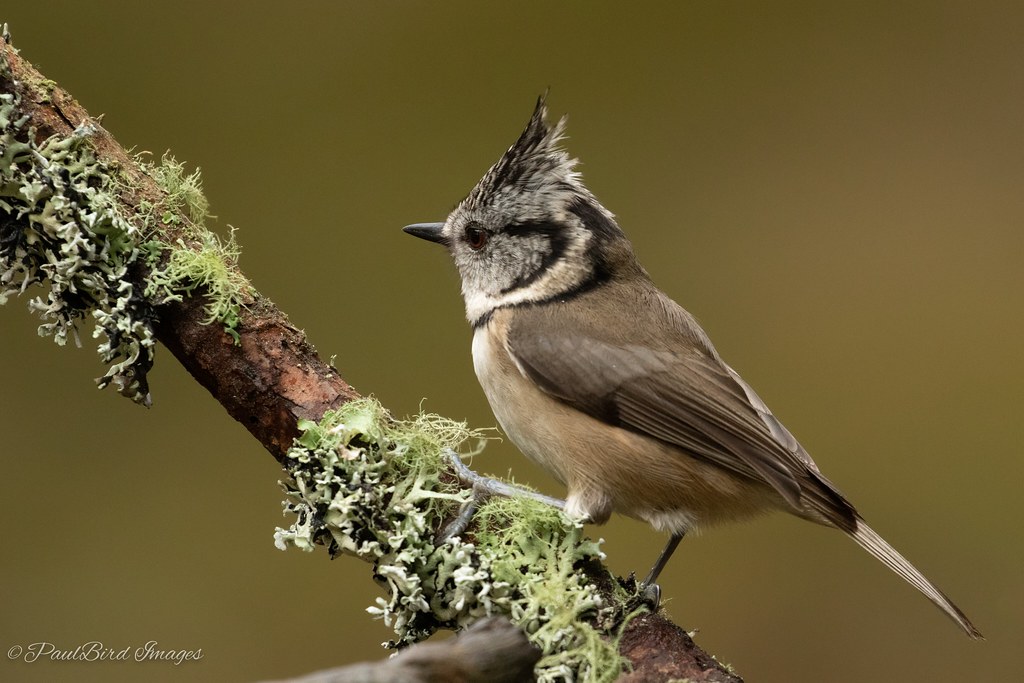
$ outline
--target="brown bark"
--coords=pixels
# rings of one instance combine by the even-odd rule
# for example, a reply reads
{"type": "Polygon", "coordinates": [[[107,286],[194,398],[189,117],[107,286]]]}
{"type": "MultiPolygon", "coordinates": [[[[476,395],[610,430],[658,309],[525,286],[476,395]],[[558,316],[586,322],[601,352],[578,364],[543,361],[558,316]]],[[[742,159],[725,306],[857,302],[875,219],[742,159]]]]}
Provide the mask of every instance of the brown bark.
{"type": "MultiPolygon", "coordinates": [[[[241,342],[238,346],[220,325],[206,325],[202,296],[157,305],[156,336],[177,359],[280,463],[297,433],[299,419],[318,420],[324,412],[359,396],[332,368],[321,360],[302,332],[293,326],[283,312],[263,296],[255,293],[245,305],[238,328],[241,342]]],[[[0,40],[0,58],[9,63],[11,78],[0,79],[0,91],[20,93],[22,113],[29,116],[39,142],[53,135],[65,137],[84,122],[92,124],[96,131],[91,140],[101,160],[118,168],[128,182],[119,198],[129,216],[143,200],[159,206],[163,193],[122,146],[65,91],[52,85],[5,41],[0,40]]],[[[686,633],[661,615],[646,615],[631,621],[622,640],[621,651],[633,662],[634,671],[622,678],[629,681],[666,681],[673,678],[732,683],[739,681],[693,643],[686,633]]],[[[587,566],[584,570],[600,585],[609,576],[602,566],[587,566]]],[[[171,243],[179,237],[173,227],[161,226],[161,240],[171,243]]],[[[140,287],[144,273],[136,273],[140,287]]]]}
{"type": "Polygon", "coordinates": [[[285,454],[298,434],[297,423],[300,419],[319,420],[325,412],[359,396],[333,369],[321,360],[303,333],[292,325],[286,316],[269,301],[258,295],[243,312],[239,326],[240,346],[218,325],[203,324],[205,315],[202,298],[195,297],[161,306],[155,331],[160,342],[166,346],[198,382],[220,402],[232,417],[244,425],[279,462],[283,462],[285,454]]]}

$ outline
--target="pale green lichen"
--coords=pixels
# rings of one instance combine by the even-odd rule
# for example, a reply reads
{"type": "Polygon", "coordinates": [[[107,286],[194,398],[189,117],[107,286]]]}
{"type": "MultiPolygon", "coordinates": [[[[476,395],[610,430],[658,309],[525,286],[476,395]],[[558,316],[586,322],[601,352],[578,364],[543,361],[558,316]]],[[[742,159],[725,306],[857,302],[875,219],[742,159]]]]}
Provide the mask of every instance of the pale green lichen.
{"type": "MultiPolygon", "coordinates": [[[[121,393],[144,405],[150,403],[146,375],[153,362],[152,312],[126,275],[140,258],[137,229],[119,212],[110,168],[97,158],[89,141],[96,129],[85,124],[66,137],[54,136],[37,143],[35,130],[20,109],[20,97],[15,89],[0,93],[0,304],[36,284],[46,288],[45,294],[30,299],[29,307],[44,319],[38,334],[51,337],[62,346],[70,334],[78,344],[77,323],[90,314],[96,323],[93,337],[106,337],[98,348],[102,361],[111,366],[97,382],[101,388],[113,383],[121,393]]],[[[9,81],[12,76],[6,59],[0,56],[0,80],[9,81]]]]}
{"type": "Polygon", "coordinates": [[[436,544],[434,536],[444,520],[471,495],[446,476],[445,452],[478,435],[459,423],[423,414],[409,421],[391,421],[376,401],[361,398],[325,415],[320,423],[305,421],[299,425],[303,433],[289,453],[286,512],[297,516],[294,524],[275,533],[275,545],[310,550],[318,543],[374,563],[376,577],[389,592],[368,610],[394,628],[400,645],[420,641],[441,628],[461,628],[486,615],[504,615],[523,630],[544,655],[535,669],[540,681],[614,681],[627,663],[617,652],[617,639],[624,620],[576,567],[578,563],[603,557],[597,542],[584,538],[580,522],[567,519],[560,511],[528,499],[491,498],[474,516],[475,533],[436,544]]]}
{"type": "MultiPolygon", "coordinates": [[[[28,306],[44,320],[38,331],[63,346],[70,335],[80,346],[77,324],[90,315],[96,323],[94,337],[105,337],[97,349],[109,369],[97,382],[101,388],[113,383],[123,395],[147,406],[150,402],[147,375],[154,359],[153,304],[183,298],[201,288],[208,297],[206,323],[220,322],[236,341],[242,301],[253,289],[236,268],[239,250],[233,234],[223,241],[205,227],[209,206],[203,193],[199,171],[185,173],[183,164],[166,154],[158,165],[137,159],[164,192],[157,204],[142,198],[134,214],[126,216],[117,196],[140,188],[128,186],[127,175],[96,157],[91,139],[98,129],[85,123],[68,136],[53,136],[41,142],[25,113],[7,58],[0,59],[0,234],[0,304],[34,286],[44,287],[44,293],[31,299],[28,306]],[[156,241],[141,241],[161,224],[172,227],[181,237],[172,245],[156,241]],[[152,270],[144,292],[132,282],[148,267],[152,270]]],[[[36,101],[47,101],[56,85],[50,80],[22,84],[36,101]]]]}
{"type": "Polygon", "coordinates": [[[168,153],[164,153],[159,164],[149,163],[140,158],[140,163],[166,194],[164,201],[166,211],[162,218],[165,223],[175,221],[178,213],[185,214],[196,228],[205,227],[205,220],[209,215],[209,203],[202,188],[201,170],[198,168],[188,175],[185,171],[185,165],[168,153]]]}
{"type": "Polygon", "coordinates": [[[158,165],[137,157],[140,165],[166,194],[159,208],[143,202],[140,208],[140,217],[144,225],[151,226],[158,220],[165,225],[180,226],[183,237],[171,244],[153,240],[145,245],[150,254],[148,263],[153,269],[145,293],[162,301],[180,300],[201,287],[207,298],[205,324],[220,323],[237,344],[240,340],[237,329],[243,300],[254,291],[252,286],[236,267],[240,252],[233,227],[226,241],[207,228],[205,222],[209,215],[209,204],[202,189],[201,173],[198,168],[190,174],[185,173],[185,165],[166,153],[158,165]]]}
{"type": "Polygon", "coordinates": [[[240,340],[237,328],[239,323],[243,297],[252,291],[248,281],[235,266],[240,252],[232,230],[227,241],[223,241],[214,233],[207,231],[200,236],[201,242],[197,245],[190,246],[180,239],[171,247],[161,243],[151,251],[151,265],[156,266],[162,254],[167,256],[166,261],[152,271],[145,292],[147,296],[156,296],[163,301],[180,300],[185,296],[189,296],[198,288],[202,288],[207,298],[205,308],[207,315],[202,324],[218,322],[224,326],[225,331],[233,337],[237,344],[240,340]]]}

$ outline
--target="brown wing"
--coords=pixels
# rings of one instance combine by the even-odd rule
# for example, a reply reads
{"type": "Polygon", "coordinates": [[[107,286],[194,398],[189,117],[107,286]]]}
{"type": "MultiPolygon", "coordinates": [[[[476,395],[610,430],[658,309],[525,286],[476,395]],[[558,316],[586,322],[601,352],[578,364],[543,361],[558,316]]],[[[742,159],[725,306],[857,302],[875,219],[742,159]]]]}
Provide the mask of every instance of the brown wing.
{"type": "Polygon", "coordinates": [[[509,350],[521,371],[547,393],[600,420],[678,446],[682,451],[743,476],[768,484],[797,510],[815,509],[841,528],[854,528],[857,516],[851,504],[819,473],[811,458],[745,382],[722,362],[692,317],[652,287],[653,292],[641,292],[653,305],[625,305],[629,293],[604,290],[606,295],[625,294],[623,303],[615,307],[614,298],[583,295],[569,304],[518,309],[509,331],[509,350]],[[594,320],[613,320],[596,307],[630,311],[630,318],[613,331],[593,324],[594,320]]]}

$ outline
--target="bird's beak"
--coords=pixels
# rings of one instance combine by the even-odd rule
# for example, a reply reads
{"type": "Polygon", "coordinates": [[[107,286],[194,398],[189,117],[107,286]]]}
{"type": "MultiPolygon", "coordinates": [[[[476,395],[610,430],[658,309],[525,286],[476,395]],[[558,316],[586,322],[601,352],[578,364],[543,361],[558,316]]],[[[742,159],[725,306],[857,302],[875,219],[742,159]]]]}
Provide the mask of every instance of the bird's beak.
{"type": "Polygon", "coordinates": [[[442,231],[445,223],[418,223],[403,227],[403,231],[414,236],[424,239],[428,241],[448,246],[448,241],[442,231]]]}

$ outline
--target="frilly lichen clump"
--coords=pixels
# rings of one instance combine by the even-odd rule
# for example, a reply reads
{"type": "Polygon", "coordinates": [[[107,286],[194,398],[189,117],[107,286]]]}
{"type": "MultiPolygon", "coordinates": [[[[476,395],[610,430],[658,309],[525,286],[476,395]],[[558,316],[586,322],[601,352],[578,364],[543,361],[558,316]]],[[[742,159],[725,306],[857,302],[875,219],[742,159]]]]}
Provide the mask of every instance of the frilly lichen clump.
{"type": "MultiPolygon", "coordinates": [[[[154,340],[149,306],[125,275],[142,254],[137,247],[138,231],[117,209],[114,182],[109,168],[97,158],[88,140],[96,131],[89,125],[80,126],[70,137],[51,137],[39,143],[26,115],[21,115],[19,94],[13,91],[0,93],[0,304],[4,304],[12,294],[22,294],[32,285],[43,285],[48,291],[30,300],[29,307],[43,318],[38,332],[64,346],[70,334],[78,344],[77,323],[90,314],[96,323],[94,337],[106,337],[97,350],[109,370],[97,382],[101,388],[113,383],[121,393],[144,405],[150,403],[146,375],[152,365],[154,340]]],[[[0,80],[12,78],[8,62],[0,56],[0,80]]]]}
{"type": "MultiPolygon", "coordinates": [[[[207,323],[220,322],[237,343],[239,318],[243,298],[253,289],[235,267],[240,252],[233,233],[226,242],[204,227],[209,205],[202,191],[199,170],[187,175],[182,164],[166,154],[158,165],[135,158],[164,194],[156,204],[141,200],[135,211],[127,216],[117,199],[121,191],[138,189],[127,185],[126,176],[97,157],[91,139],[98,130],[91,124],[82,124],[69,136],[53,136],[37,143],[37,133],[24,110],[7,58],[0,56],[0,78],[5,86],[0,94],[0,304],[38,284],[46,291],[30,300],[29,307],[43,318],[38,332],[63,346],[70,335],[81,346],[76,325],[90,315],[96,324],[93,337],[105,337],[97,349],[108,370],[97,382],[101,388],[113,383],[120,393],[143,405],[151,404],[147,376],[154,359],[153,305],[190,296],[198,287],[207,295],[207,323]],[[146,238],[160,222],[183,236],[172,244],[146,238]],[[147,267],[150,272],[145,288],[134,285],[129,271],[137,278],[147,267]]],[[[46,102],[55,84],[47,80],[27,87],[43,90],[46,102]]],[[[10,41],[4,24],[3,40],[10,41]]]]}
{"type": "Polygon", "coordinates": [[[578,561],[602,557],[598,543],[582,537],[582,524],[543,504],[525,499],[494,498],[482,505],[473,520],[477,529],[472,539],[455,537],[437,545],[434,536],[444,519],[471,495],[443,476],[446,451],[478,435],[461,423],[423,414],[409,421],[391,421],[376,401],[362,398],[326,414],[320,423],[300,422],[303,433],[288,454],[291,480],[283,483],[288,497],[284,510],[297,516],[294,524],[275,533],[275,544],[282,549],[292,546],[311,551],[316,543],[374,563],[376,576],[389,593],[368,610],[394,628],[400,645],[421,641],[440,628],[461,628],[486,615],[506,615],[545,653],[536,668],[539,681],[615,681],[626,663],[616,650],[616,634],[603,629],[613,629],[614,614],[595,586],[573,568],[578,561]]]}

